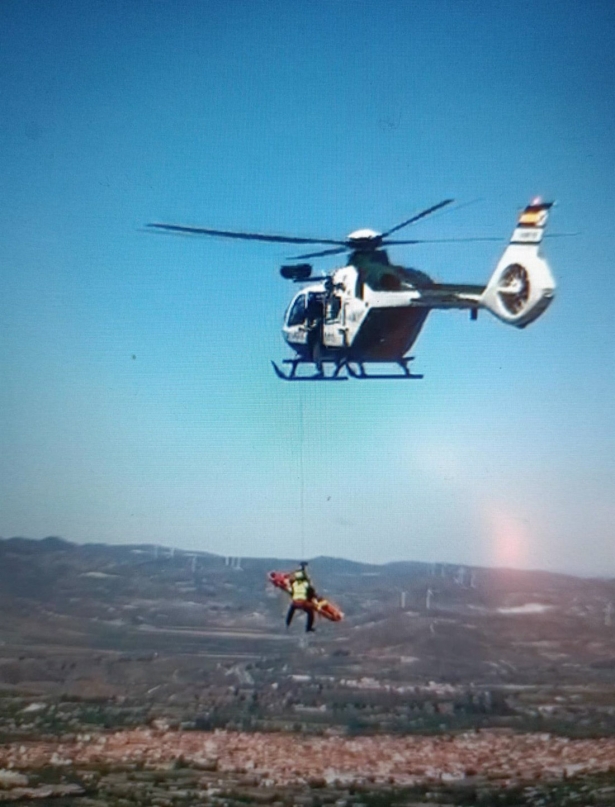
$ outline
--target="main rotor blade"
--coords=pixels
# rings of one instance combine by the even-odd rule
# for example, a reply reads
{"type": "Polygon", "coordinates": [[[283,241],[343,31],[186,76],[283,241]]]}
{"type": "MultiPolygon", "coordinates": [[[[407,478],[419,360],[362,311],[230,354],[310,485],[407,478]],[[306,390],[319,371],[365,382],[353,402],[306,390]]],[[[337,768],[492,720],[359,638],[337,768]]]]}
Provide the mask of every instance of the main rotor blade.
{"type": "Polygon", "coordinates": [[[453,199],[447,199],[427,209],[422,211],[414,216],[390,229],[386,232],[382,234],[382,238],[386,238],[389,235],[433,213],[454,201],[453,199]]]}
{"type": "Polygon", "coordinates": [[[295,260],[319,257],[343,253],[343,252],[347,251],[348,247],[336,247],[336,248],[324,250],[322,251],[303,254],[301,255],[291,256],[287,259],[291,260],[295,260]]]}
{"type": "Polygon", "coordinates": [[[454,243],[465,242],[488,241],[502,241],[506,240],[505,237],[500,237],[495,236],[491,237],[473,237],[430,239],[397,240],[388,240],[382,242],[382,246],[409,244],[440,243],[454,243]]]}
{"type": "Polygon", "coordinates": [[[149,223],[148,227],[160,229],[173,232],[192,234],[202,234],[230,238],[248,240],[254,240],[272,242],[306,244],[329,244],[344,245],[346,241],[328,239],[295,237],[287,236],[242,232],[220,230],[164,223],[149,223]]]}

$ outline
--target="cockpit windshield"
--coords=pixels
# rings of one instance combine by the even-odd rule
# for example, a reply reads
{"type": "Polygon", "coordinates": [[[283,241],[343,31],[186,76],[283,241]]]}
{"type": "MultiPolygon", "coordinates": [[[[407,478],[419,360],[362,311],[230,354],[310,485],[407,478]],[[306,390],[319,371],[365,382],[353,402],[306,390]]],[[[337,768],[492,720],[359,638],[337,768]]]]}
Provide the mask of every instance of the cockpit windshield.
{"type": "Polygon", "coordinates": [[[296,326],[304,322],[306,317],[306,298],[305,294],[300,294],[296,299],[292,305],[287,316],[287,326],[290,327],[296,326]]]}

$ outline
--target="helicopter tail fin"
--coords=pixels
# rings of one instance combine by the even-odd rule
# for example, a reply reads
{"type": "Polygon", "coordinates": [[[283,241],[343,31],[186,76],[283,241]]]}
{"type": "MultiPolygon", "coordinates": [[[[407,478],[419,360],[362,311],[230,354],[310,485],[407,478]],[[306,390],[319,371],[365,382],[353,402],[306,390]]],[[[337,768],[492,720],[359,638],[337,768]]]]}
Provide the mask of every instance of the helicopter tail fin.
{"type": "Polygon", "coordinates": [[[547,308],[554,296],[556,285],[546,260],[538,253],[552,203],[533,200],[521,213],[509,244],[502,255],[493,274],[480,298],[481,304],[502,321],[520,328],[525,327],[539,317],[547,308]]]}

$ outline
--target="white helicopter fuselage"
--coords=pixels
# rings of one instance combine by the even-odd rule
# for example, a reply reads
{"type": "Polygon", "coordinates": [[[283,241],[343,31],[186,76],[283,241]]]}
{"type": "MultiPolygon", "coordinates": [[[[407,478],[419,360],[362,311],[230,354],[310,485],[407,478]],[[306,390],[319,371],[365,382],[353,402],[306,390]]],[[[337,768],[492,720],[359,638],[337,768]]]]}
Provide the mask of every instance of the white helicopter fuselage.
{"type": "Polygon", "coordinates": [[[284,339],[299,355],[310,353],[310,336],[314,327],[314,318],[310,316],[310,308],[321,306],[319,321],[321,345],[325,356],[340,354],[365,361],[396,361],[405,354],[418,334],[429,310],[420,305],[421,292],[409,285],[395,290],[375,290],[362,279],[360,270],[352,264],[333,271],[326,282],[315,283],[306,287],[293,298],[286,314],[283,330],[284,339]]]}

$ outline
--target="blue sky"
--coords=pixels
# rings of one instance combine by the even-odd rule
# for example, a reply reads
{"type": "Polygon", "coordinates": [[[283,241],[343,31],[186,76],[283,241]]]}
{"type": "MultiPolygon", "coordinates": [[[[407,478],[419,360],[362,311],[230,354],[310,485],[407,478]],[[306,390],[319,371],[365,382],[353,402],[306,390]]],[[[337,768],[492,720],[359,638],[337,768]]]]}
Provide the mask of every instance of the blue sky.
{"type": "MultiPolygon", "coordinates": [[[[184,2],[109,0],[54,3],[7,0],[0,6],[0,325],[0,536],[57,534],[74,541],[151,542],[229,554],[301,556],[333,554],[369,561],[412,559],[615,574],[614,270],[615,154],[615,10],[610,2],[378,2],[351,0],[184,2]],[[544,249],[558,281],[558,297],[543,318],[520,333],[483,314],[475,324],[460,312],[432,314],[413,351],[424,381],[408,384],[284,385],[274,377],[268,361],[288,355],[279,330],[292,289],[277,274],[289,251],[282,246],[145,234],[143,224],[158,221],[338,238],[361,226],[384,229],[447,197],[461,204],[414,227],[416,237],[501,236],[504,246],[520,206],[537,194],[558,201],[549,228],[581,235],[547,241],[544,249]]],[[[396,248],[391,257],[447,281],[482,282],[491,274],[502,247],[497,242],[396,248]]]]}

